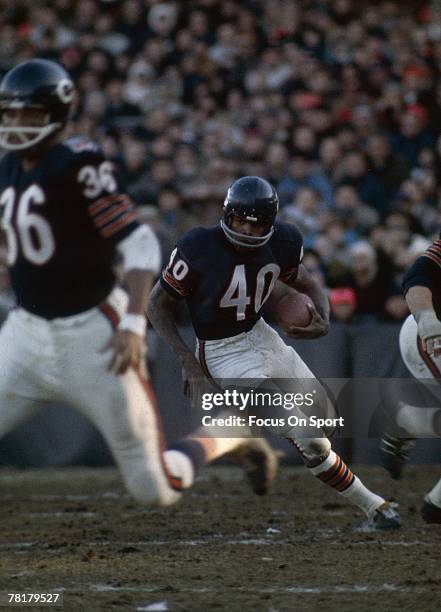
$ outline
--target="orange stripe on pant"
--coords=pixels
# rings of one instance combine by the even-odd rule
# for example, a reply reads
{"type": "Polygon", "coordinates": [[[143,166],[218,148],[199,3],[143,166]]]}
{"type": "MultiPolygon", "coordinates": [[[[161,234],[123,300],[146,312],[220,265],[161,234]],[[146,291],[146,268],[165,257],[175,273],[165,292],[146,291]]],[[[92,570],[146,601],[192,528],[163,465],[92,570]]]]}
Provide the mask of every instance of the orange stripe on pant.
{"type": "Polygon", "coordinates": [[[100,304],[99,308],[102,313],[110,322],[114,330],[117,328],[120,320],[119,316],[115,309],[108,303],[104,302],[104,303],[100,304]]]}
{"type": "MultiPolygon", "coordinates": [[[[155,398],[153,389],[149,381],[144,378],[138,370],[134,370],[152,408],[156,423],[156,429],[158,436],[158,443],[160,456],[160,460],[162,468],[171,488],[177,491],[183,491],[182,480],[180,477],[174,476],[169,472],[164,459],[164,453],[166,449],[165,437],[163,432],[161,419],[157,409],[156,398],[155,398]]],[[[114,308],[109,304],[105,302],[100,305],[100,310],[109,321],[114,329],[116,329],[119,323],[120,317],[114,308]]]]}
{"type": "Polygon", "coordinates": [[[177,491],[183,491],[182,478],[173,475],[169,472],[164,459],[164,453],[166,450],[166,446],[165,437],[163,431],[161,418],[158,411],[153,389],[150,382],[144,378],[138,370],[135,371],[141,384],[152,407],[156,422],[156,429],[158,434],[160,455],[161,465],[171,488],[177,491]]]}
{"type": "Polygon", "coordinates": [[[208,379],[212,379],[212,377],[210,373],[206,362],[205,353],[205,341],[201,340],[199,340],[199,361],[201,366],[204,373],[208,379]]]}

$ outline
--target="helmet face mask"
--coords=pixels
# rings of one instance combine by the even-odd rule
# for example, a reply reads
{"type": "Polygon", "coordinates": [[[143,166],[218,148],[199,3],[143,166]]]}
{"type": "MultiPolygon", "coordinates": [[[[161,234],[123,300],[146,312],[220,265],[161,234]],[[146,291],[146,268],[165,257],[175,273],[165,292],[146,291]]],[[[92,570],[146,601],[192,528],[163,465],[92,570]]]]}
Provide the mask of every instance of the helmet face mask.
{"type": "Polygon", "coordinates": [[[9,150],[21,150],[31,148],[61,128],[61,124],[51,124],[49,114],[44,109],[35,107],[23,107],[23,109],[15,108],[11,106],[3,110],[0,109],[0,146],[9,150]],[[31,113],[26,111],[34,111],[34,117],[40,116],[40,121],[33,119],[31,113]],[[26,120],[26,115],[31,115],[31,120],[26,120]],[[25,112],[19,113],[20,109],[25,112]]]}
{"type": "Polygon", "coordinates": [[[230,242],[237,246],[248,248],[256,248],[267,243],[273,234],[274,229],[271,223],[265,223],[267,229],[263,235],[255,234],[249,234],[232,229],[231,225],[234,218],[238,218],[243,219],[252,223],[258,223],[260,228],[264,226],[260,219],[248,217],[243,217],[232,211],[229,215],[226,221],[222,218],[220,223],[223,230],[230,242]]]}
{"type": "Polygon", "coordinates": [[[273,186],[267,181],[259,177],[247,176],[237,180],[229,187],[223,208],[223,217],[220,222],[221,227],[228,240],[235,246],[246,248],[257,248],[266,244],[272,236],[279,203],[277,194],[273,186]],[[232,218],[238,218],[262,228],[264,235],[243,233],[231,228],[232,218]]]}
{"type": "Polygon", "coordinates": [[[27,61],[20,64],[7,73],[0,84],[0,147],[13,151],[29,150],[45,140],[63,128],[67,122],[74,93],[74,86],[68,75],[63,68],[54,62],[36,59],[27,61]]]}

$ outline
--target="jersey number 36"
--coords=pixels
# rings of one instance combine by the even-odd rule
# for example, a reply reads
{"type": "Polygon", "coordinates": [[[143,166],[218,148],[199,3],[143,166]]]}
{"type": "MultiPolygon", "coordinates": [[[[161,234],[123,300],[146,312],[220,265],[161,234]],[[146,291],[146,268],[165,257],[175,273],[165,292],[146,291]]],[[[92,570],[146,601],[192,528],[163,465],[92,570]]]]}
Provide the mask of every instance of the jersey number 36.
{"type": "Polygon", "coordinates": [[[8,264],[12,266],[16,261],[20,245],[24,257],[36,265],[44,265],[52,256],[55,249],[55,242],[50,225],[42,216],[30,211],[31,206],[44,204],[45,200],[44,192],[38,185],[34,184],[25,190],[19,199],[17,204],[16,231],[13,226],[12,221],[15,206],[16,192],[13,187],[8,187],[3,193],[0,199],[0,206],[4,206],[4,214],[2,220],[2,227],[6,233],[8,250],[7,257],[8,264]]]}

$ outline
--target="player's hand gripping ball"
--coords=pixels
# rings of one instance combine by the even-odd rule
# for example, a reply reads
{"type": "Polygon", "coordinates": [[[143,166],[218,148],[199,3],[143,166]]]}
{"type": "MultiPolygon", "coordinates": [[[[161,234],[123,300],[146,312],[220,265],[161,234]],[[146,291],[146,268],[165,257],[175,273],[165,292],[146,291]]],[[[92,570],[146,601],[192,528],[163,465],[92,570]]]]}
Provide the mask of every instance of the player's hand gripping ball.
{"type": "Polygon", "coordinates": [[[313,315],[306,305],[308,304],[314,307],[311,299],[305,294],[292,290],[279,301],[276,307],[276,311],[277,319],[282,328],[286,331],[293,326],[300,327],[307,327],[311,321],[313,315]]]}

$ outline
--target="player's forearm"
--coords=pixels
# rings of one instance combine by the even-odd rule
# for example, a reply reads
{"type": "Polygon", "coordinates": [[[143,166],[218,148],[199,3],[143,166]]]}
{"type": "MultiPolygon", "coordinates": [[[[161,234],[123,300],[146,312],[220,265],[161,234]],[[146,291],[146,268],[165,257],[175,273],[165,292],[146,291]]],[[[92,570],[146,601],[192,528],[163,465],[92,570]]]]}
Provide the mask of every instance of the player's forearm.
{"type": "Polygon", "coordinates": [[[318,312],[322,317],[325,321],[329,322],[330,314],[330,309],[329,302],[328,298],[320,286],[314,281],[313,282],[314,284],[309,287],[304,293],[309,296],[312,300],[318,312]]]}
{"type": "Polygon", "coordinates": [[[143,270],[134,268],[127,271],[122,280],[128,294],[128,304],[126,313],[123,316],[119,324],[119,330],[132,332],[141,338],[145,338],[147,323],[145,315],[149,294],[153,280],[153,272],[148,270],[143,270]]]}
{"type": "Polygon", "coordinates": [[[147,315],[149,320],[158,334],[169,346],[178,357],[183,364],[190,358],[194,358],[192,353],[180,335],[174,319],[173,305],[170,299],[158,282],[152,290],[147,310],[147,315]]]}
{"type": "Polygon", "coordinates": [[[127,272],[124,277],[123,282],[128,294],[129,300],[128,302],[127,313],[138,315],[142,315],[146,312],[149,295],[154,279],[154,275],[152,271],[146,270],[132,269],[127,272]]]}
{"type": "Polygon", "coordinates": [[[325,321],[329,321],[330,312],[329,301],[324,291],[314,278],[301,266],[299,269],[299,274],[298,276],[291,286],[297,290],[309,296],[313,302],[318,312],[325,321]]]}

